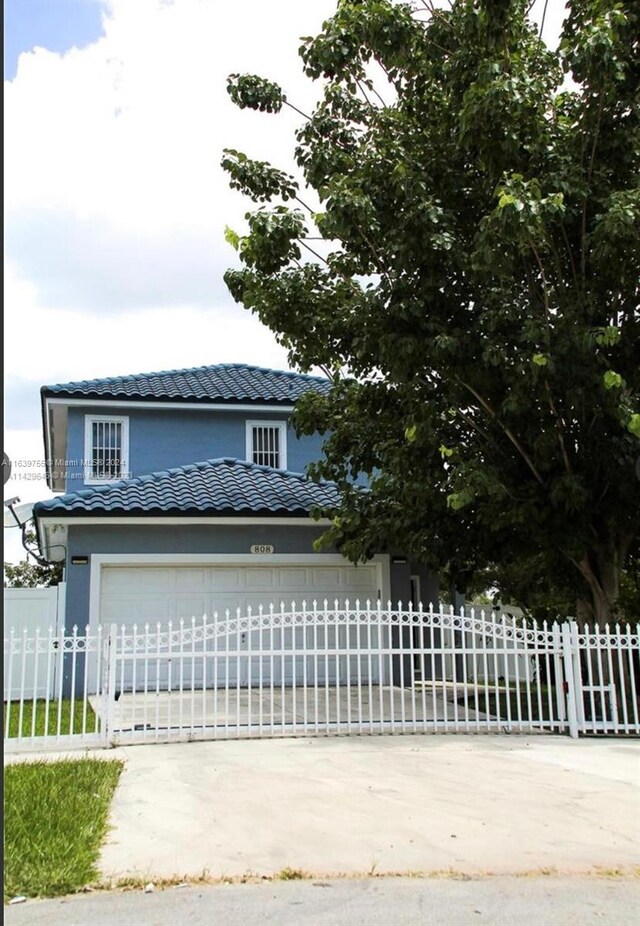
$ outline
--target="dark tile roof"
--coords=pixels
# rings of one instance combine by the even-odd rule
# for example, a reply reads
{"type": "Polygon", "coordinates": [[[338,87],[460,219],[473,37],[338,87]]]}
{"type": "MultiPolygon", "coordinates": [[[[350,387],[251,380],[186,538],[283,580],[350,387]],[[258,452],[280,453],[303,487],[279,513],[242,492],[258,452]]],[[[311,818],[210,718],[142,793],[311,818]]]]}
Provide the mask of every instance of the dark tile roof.
{"type": "Polygon", "coordinates": [[[84,397],[88,398],[215,402],[261,402],[291,404],[304,393],[311,390],[326,392],[330,389],[329,379],[241,364],[221,364],[194,368],[89,380],[45,386],[41,390],[43,397],[84,397]]]}
{"type": "Polygon", "coordinates": [[[240,514],[259,514],[305,515],[315,506],[332,506],[338,502],[338,492],[334,483],[314,483],[302,474],[278,470],[230,458],[221,458],[85,489],[38,503],[33,507],[36,518],[45,516],[103,514],[119,515],[126,514],[138,515],[185,514],[197,515],[240,514]]]}

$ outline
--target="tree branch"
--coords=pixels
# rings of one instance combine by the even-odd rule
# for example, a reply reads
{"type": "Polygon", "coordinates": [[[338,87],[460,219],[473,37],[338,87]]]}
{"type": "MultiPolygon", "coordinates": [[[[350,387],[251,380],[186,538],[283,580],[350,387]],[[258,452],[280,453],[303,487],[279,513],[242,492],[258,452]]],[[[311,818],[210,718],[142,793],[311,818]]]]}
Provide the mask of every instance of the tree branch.
{"type": "Polygon", "coordinates": [[[460,417],[465,421],[486,441],[487,445],[492,446],[496,451],[506,457],[504,450],[495,439],[494,439],[469,416],[458,410],[460,417]]]}
{"type": "Polygon", "coordinates": [[[373,244],[360,226],[358,226],[358,231],[362,238],[370,249],[379,272],[386,280],[388,284],[392,287],[392,282],[387,271],[386,270],[382,261],[373,244]]]}
{"type": "Polygon", "coordinates": [[[315,213],[313,209],[297,195],[295,195],[294,200],[301,204],[311,215],[315,215],[315,213]]]}
{"type": "Polygon", "coordinates": [[[314,250],[314,249],[307,245],[303,239],[298,238],[297,241],[317,258],[328,266],[328,262],[326,258],[325,258],[314,250]]]}
{"type": "Polygon", "coordinates": [[[569,259],[573,278],[576,289],[580,288],[578,280],[577,273],[573,256],[569,240],[565,229],[564,222],[560,222],[560,226],[569,259]]]}
{"type": "MultiPolygon", "coordinates": [[[[564,439],[564,430],[562,420],[555,405],[551,391],[548,375],[544,381],[548,399],[549,406],[554,420],[558,435],[561,452],[567,473],[572,475],[572,469],[564,439]]],[[[545,271],[539,254],[532,239],[529,240],[541,274],[543,286],[543,296],[545,307],[547,326],[547,346],[550,346],[551,327],[550,324],[550,309],[545,271]]]]}
{"type": "MultiPolygon", "coordinates": [[[[595,159],[595,155],[599,137],[604,100],[604,95],[602,89],[599,94],[598,105],[598,110],[592,148],[587,175],[587,184],[590,180],[592,175],[595,159]]],[[[586,236],[587,214],[588,197],[585,195],[582,212],[581,232],[582,236],[581,247],[581,271],[584,278],[586,270],[586,236]]]]}
{"type": "Polygon", "coordinates": [[[558,434],[559,442],[566,470],[569,475],[573,473],[565,443],[564,438],[562,419],[557,411],[552,395],[548,378],[544,381],[548,397],[549,406],[554,419],[558,434]]]}
{"type": "Polygon", "coordinates": [[[458,379],[461,385],[469,391],[476,399],[503,431],[521,456],[524,461],[536,480],[540,485],[544,485],[544,481],[530,457],[517,438],[505,424],[498,419],[496,411],[492,407],[470,384],[458,379]]]}
{"type": "MultiPolygon", "coordinates": [[[[360,90],[365,100],[373,112],[377,111],[367,96],[364,88],[359,78],[355,78],[356,83],[360,90]]],[[[380,102],[383,108],[386,108],[387,104],[378,92],[372,85],[368,88],[376,95],[380,102]]]]}
{"type": "Polygon", "coordinates": [[[293,110],[302,116],[308,121],[312,120],[310,116],[302,111],[285,99],[283,100],[284,104],[288,106],[293,110]]]}

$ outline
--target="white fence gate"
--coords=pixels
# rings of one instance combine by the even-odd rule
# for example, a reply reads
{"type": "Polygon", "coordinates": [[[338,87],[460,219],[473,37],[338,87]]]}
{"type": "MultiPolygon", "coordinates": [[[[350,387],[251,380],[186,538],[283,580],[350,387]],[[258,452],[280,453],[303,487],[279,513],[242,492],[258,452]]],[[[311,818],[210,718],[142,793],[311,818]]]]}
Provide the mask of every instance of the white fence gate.
{"type": "Polygon", "coordinates": [[[640,626],[579,632],[576,623],[548,624],[482,614],[353,603],[340,607],[295,606],[238,612],[140,628],[112,625],[90,634],[12,633],[5,640],[5,677],[11,680],[5,690],[5,748],[9,751],[77,746],[268,736],[437,732],[604,733],[640,734],[637,692],[640,678],[640,626]],[[56,676],[55,692],[42,698],[30,681],[43,667],[56,676]]]}

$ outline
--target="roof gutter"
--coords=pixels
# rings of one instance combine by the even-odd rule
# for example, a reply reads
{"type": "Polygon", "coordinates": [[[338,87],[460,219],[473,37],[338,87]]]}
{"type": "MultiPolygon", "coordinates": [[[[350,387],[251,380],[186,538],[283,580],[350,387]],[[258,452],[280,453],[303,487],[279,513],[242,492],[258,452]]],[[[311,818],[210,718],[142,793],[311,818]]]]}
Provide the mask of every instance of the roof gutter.
{"type": "Polygon", "coordinates": [[[111,397],[103,399],[89,398],[62,398],[52,395],[44,396],[47,405],[53,406],[57,405],[94,407],[98,406],[103,407],[153,408],[155,410],[173,410],[177,409],[186,410],[223,411],[229,412],[238,411],[254,411],[258,409],[264,412],[283,413],[291,413],[294,408],[294,404],[269,404],[258,401],[254,402],[227,402],[223,403],[201,402],[189,402],[153,399],[147,400],[132,400],[126,397],[120,399],[111,397]]]}
{"type": "Polygon", "coordinates": [[[309,512],[302,512],[297,515],[292,513],[287,515],[277,514],[243,514],[231,515],[227,514],[213,515],[165,514],[144,516],[138,513],[127,515],[121,513],[97,515],[78,512],[76,516],[66,513],[48,512],[34,516],[39,537],[39,524],[45,532],[50,525],[75,526],[103,525],[107,524],[118,525],[180,525],[184,524],[229,525],[254,525],[261,524],[297,526],[326,526],[331,523],[330,519],[324,518],[316,520],[312,518],[309,512]]]}

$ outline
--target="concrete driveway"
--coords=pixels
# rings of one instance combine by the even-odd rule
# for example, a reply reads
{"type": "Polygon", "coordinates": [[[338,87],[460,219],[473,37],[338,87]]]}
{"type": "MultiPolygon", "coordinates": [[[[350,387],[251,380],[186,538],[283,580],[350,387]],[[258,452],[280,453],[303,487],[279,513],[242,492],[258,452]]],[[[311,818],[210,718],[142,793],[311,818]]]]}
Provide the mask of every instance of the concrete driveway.
{"type": "Polygon", "coordinates": [[[317,875],[399,872],[485,874],[554,871],[558,873],[640,871],[640,742],[617,739],[579,740],[549,736],[406,736],[279,739],[134,746],[110,752],[127,763],[112,807],[112,829],[101,856],[101,869],[106,880],[135,875],[148,878],[207,875],[212,878],[276,874],[289,867],[317,875]]]}
{"type": "MultiPolygon", "coordinates": [[[[464,715],[471,724],[484,721],[487,714],[472,711],[472,696],[465,708],[454,703],[454,691],[443,692],[442,683],[433,684],[423,698],[420,688],[404,689],[396,686],[346,687],[332,686],[306,689],[291,687],[259,690],[251,688],[207,689],[193,693],[189,691],[124,693],[113,706],[112,726],[125,738],[132,730],[160,730],[163,737],[168,730],[174,736],[181,731],[205,729],[223,736],[228,731],[263,726],[265,730],[295,732],[295,726],[306,724],[317,733],[336,724],[337,718],[357,731],[367,733],[394,720],[399,724],[406,718],[408,726],[447,720],[451,723],[459,716],[462,725],[464,715]]],[[[88,699],[95,713],[102,716],[104,704],[101,698],[92,696],[88,699]]]]}

